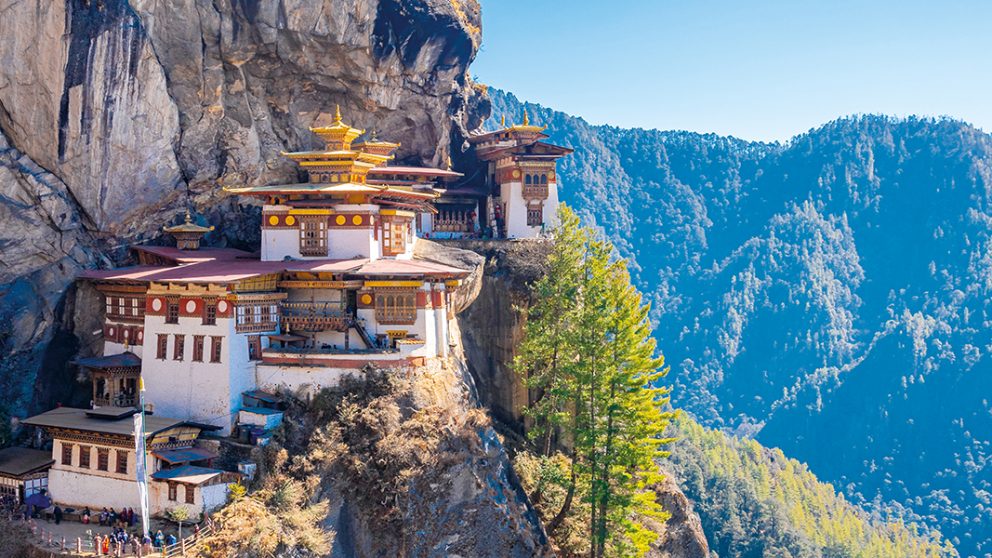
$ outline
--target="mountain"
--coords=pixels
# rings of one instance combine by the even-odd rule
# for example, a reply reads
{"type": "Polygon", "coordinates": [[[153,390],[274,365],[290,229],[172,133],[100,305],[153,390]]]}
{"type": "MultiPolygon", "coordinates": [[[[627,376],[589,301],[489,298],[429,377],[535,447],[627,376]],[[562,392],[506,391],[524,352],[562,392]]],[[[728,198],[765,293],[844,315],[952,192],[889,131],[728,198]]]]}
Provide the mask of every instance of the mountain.
{"type": "Polygon", "coordinates": [[[638,286],[651,297],[657,337],[673,369],[674,401],[709,426],[748,436],[804,462],[821,478],[839,486],[851,500],[896,510],[905,519],[939,528],[966,557],[992,553],[992,465],[992,403],[992,327],[992,136],[952,119],[896,118],[870,115],[838,119],[782,144],[754,142],[708,134],[593,126],[579,118],[518,100],[513,95],[490,89],[494,119],[520,120],[525,106],[556,142],[577,150],[559,168],[563,200],[609,236],[623,256],[631,258],[638,286]]]}

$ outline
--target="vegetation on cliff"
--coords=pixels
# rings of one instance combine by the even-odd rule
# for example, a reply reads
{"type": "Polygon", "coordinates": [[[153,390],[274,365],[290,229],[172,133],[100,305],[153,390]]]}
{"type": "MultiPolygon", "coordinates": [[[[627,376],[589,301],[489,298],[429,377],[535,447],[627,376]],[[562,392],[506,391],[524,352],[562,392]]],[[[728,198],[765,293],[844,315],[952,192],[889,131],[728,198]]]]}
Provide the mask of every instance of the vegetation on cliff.
{"type": "Polygon", "coordinates": [[[471,408],[459,378],[448,370],[427,369],[380,371],[367,369],[360,378],[346,379],[339,388],[322,390],[311,398],[296,399],[274,441],[261,452],[258,477],[249,492],[216,515],[220,530],[208,540],[210,558],[252,558],[263,556],[398,556],[413,557],[443,555],[529,557],[547,555],[545,536],[515,480],[508,460],[483,411],[471,408]]]}
{"type": "Polygon", "coordinates": [[[651,486],[660,479],[655,461],[665,455],[661,448],[670,441],[663,436],[670,414],[661,410],[668,402],[668,388],[655,387],[667,370],[658,356],[647,315],[648,309],[631,283],[624,261],[613,258],[615,248],[591,229],[581,227],[575,214],[562,205],[559,214],[561,223],[552,232],[554,247],[549,257],[549,271],[534,284],[535,303],[527,311],[528,318],[515,366],[537,397],[527,412],[535,422],[530,434],[539,441],[541,458],[536,461],[525,456],[518,458],[520,466],[538,465],[529,476],[533,499],[544,513],[549,534],[565,533],[559,547],[564,554],[584,553],[592,557],[644,555],[658,535],[647,523],[663,521],[665,515],[651,486]],[[575,522],[586,526],[587,549],[575,544],[575,522]],[[557,433],[566,455],[559,454],[551,439],[557,433]],[[562,529],[567,519],[574,524],[562,529]]]}

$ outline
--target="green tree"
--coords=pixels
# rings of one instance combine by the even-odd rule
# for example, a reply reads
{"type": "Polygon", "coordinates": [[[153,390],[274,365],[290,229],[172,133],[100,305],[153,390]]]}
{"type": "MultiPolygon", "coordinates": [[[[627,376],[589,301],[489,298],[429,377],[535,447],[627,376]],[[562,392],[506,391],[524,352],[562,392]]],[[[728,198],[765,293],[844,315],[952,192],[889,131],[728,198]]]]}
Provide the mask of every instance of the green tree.
{"type": "Polygon", "coordinates": [[[656,535],[641,524],[642,517],[665,518],[650,486],[660,479],[655,460],[665,455],[661,448],[670,441],[662,435],[670,416],[662,410],[668,401],[668,390],[655,385],[667,372],[662,358],[655,356],[656,348],[647,316],[649,310],[632,284],[624,261],[614,259],[614,248],[591,229],[581,227],[576,216],[562,205],[560,223],[553,232],[554,248],[549,262],[550,272],[534,285],[535,302],[529,311],[524,340],[515,366],[538,395],[528,411],[536,423],[531,435],[541,440],[543,455],[550,455],[552,432],[560,431],[563,445],[568,448],[570,467],[567,491],[560,509],[547,525],[552,534],[570,513],[577,493],[586,505],[591,557],[643,555],[656,535]]]}

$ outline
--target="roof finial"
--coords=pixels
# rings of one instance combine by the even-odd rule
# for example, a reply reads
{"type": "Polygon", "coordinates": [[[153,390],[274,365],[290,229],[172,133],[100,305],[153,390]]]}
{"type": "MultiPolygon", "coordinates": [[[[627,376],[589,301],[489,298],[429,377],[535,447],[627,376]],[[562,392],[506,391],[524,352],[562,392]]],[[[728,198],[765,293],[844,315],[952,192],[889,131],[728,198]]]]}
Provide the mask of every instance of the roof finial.
{"type": "Polygon", "coordinates": [[[530,124],[529,115],[527,110],[525,106],[523,116],[523,124],[524,126],[528,126],[530,124]]]}
{"type": "Polygon", "coordinates": [[[502,114],[501,117],[501,127],[505,128],[506,126],[506,118],[505,114],[502,114]]]}
{"type": "Polygon", "coordinates": [[[187,207],[185,215],[185,223],[189,225],[192,221],[190,209],[187,207]]]}
{"type": "Polygon", "coordinates": [[[335,124],[339,124],[342,122],[342,118],[339,104],[336,104],[336,109],[335,113],[334,122],[335,124]]]}
{"type": "Polygon", "coordinates": [[[371,132],[371,141],[375,142],[376,140],[377,142],[377,130],[375,129],[374,128],[371,132]]]}
{"type": "Polygon", "coordinates": [[[447,157],[446,162],[447,170],[452,170],[452,160],[450,154],[447,157]]]}

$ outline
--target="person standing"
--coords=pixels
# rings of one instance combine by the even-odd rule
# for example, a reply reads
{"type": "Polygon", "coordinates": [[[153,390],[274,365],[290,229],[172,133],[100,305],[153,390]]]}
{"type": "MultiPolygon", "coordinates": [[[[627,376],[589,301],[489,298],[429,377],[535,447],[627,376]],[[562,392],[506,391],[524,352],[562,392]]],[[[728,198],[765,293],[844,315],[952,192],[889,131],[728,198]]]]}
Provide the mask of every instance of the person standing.
{"type": "Polygon", "coordinates": [[[53,511],[54,520],[56,525],[60,525],[63,518],[63,511],[60,506],[56,505],[53,511]]]}

